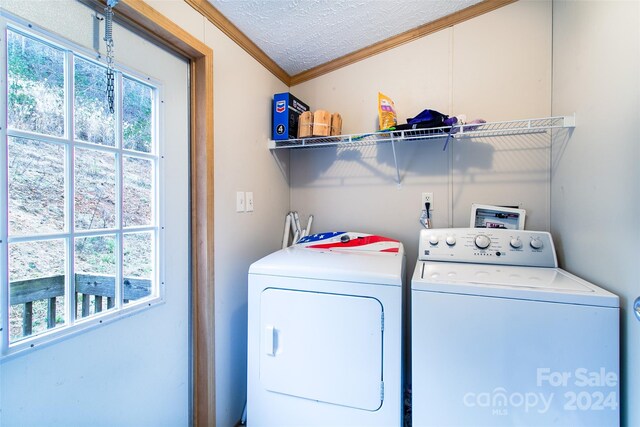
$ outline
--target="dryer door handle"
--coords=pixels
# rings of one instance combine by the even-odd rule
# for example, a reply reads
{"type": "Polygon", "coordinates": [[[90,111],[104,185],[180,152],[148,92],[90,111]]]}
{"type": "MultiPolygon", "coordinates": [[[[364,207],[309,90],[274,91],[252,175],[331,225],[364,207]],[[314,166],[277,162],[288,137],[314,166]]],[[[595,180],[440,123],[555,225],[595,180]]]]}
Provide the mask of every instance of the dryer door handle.
{"type": "Polygon", "coordinates": [[[276,336],[277,332],[273,325],[266,325],[264,332],[264,348],[267,355],[271,356],[275,356],[276,352],[276,336]]]}

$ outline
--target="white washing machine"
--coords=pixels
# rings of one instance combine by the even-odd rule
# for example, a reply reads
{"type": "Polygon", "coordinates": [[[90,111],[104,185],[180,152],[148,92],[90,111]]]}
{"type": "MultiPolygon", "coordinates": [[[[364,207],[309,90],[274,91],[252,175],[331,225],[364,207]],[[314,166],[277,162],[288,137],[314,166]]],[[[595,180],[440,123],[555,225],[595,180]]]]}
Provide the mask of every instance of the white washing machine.
{"type": "Polygon", "coordinates": [[[619,304],[617,296],[558,268],[552,239],[549,233],[498,229],[433,229],[421,231],[418,260],[411,283],[412,331],[412,400],[413,426],[618,426],[619,422],[619,304]]]}
{"type": "Polygon", "coordinates": [[[402,289],[406,257],[401,242],[379,236],[350,232],[309,235],[297,244],[269,255],[251,265],[248,278],[248,382],[247,421],[248,427],[269,426],[277,427],[294,426],[401,426],[403,413],[402,392],[402,289]]]}

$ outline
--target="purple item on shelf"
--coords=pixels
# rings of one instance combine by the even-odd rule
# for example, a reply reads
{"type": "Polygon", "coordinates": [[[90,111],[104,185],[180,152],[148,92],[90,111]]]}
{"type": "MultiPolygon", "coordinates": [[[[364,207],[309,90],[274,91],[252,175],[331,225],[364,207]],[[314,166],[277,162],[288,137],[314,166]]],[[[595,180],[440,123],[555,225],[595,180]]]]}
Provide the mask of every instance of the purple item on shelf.
{"type": "Polygon", "coordinates": [[[452,126],[456,124],[457,124],[458,120],[457,117],[453,116],[455,117],[449,117],[443,120],[443,126],[452,126]]]}
{"type": "Polygon", "coordinates": [[[445,126],[444,121],[450,117],[441,113],[435,110],[425,109],[415,117],[407,119],[407,123],[412,125],[419,123],[423,124],[427,123],[431,127],[436,127],[445,126]]]}

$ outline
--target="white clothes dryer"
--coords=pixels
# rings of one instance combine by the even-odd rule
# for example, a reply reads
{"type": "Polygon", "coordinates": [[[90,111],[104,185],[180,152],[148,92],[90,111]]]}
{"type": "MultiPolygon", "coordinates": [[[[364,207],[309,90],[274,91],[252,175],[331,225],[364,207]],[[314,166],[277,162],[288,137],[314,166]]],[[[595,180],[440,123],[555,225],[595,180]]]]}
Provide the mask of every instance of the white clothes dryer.
{"type": "Polygon", "coordinates": [[[552,239],[550,233],[500,229],[433,229],[421,231],[418,260],[411,283],[412,331],[412,418],[414,427],[435,426],[619,426],[619,302],[617,296],[558,268],[552,239]]]}
{"type": "Polygon", "coordinates": [[[250,266],[248,280],[248,382],[247,423],[248,427],[324,426],[401,426],[403,416],[402,383],[402,287],[404,279],[405,257],[403,246],[400,242],[380,236],[349,232],[336,232],[308,236],[292,246],[269,255],[250,266]]]}

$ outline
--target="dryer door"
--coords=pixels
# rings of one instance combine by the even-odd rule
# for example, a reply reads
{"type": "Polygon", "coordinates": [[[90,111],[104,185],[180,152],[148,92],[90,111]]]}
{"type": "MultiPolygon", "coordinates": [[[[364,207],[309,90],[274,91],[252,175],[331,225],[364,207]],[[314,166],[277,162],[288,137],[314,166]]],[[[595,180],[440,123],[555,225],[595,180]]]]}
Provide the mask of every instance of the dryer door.
{"type": "Polygon", "coordinates": [[[372,411],[379,409],[382,401],[382,393],[383,307],[377,299],[370,297],[332,294],[270,288],[264,290],[261,295],[260,380],[265,389],[273,392],[340,405],[372,411]]]}

